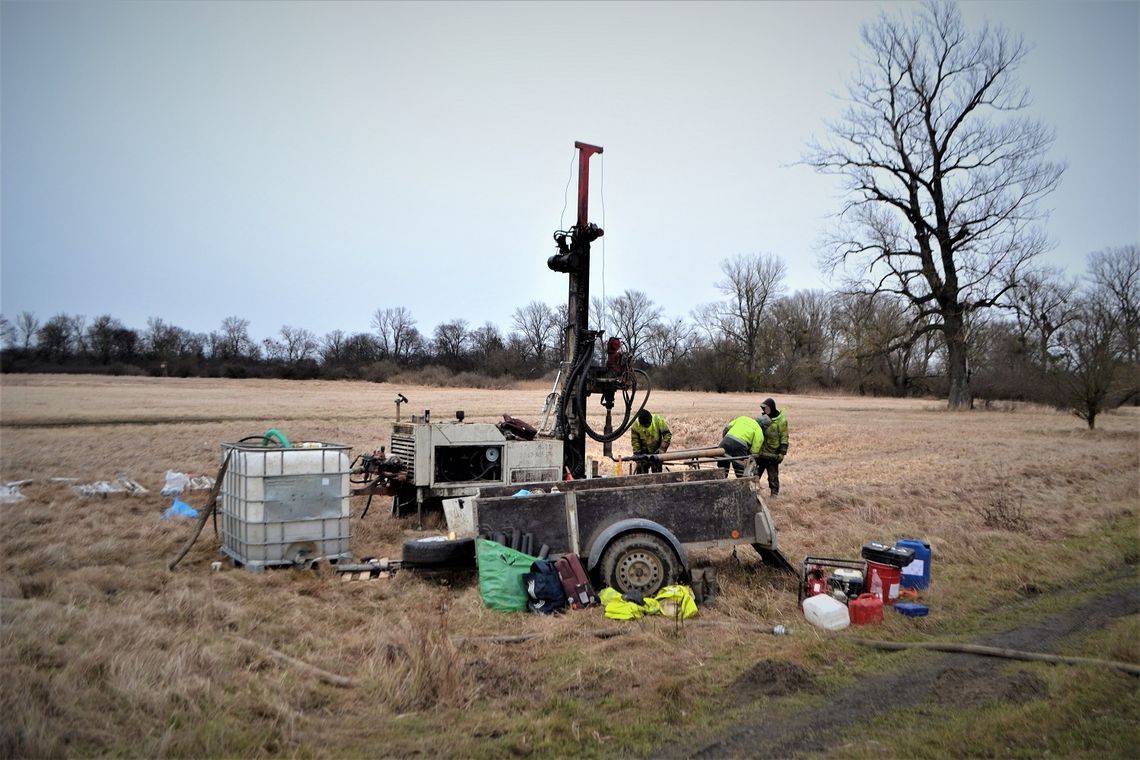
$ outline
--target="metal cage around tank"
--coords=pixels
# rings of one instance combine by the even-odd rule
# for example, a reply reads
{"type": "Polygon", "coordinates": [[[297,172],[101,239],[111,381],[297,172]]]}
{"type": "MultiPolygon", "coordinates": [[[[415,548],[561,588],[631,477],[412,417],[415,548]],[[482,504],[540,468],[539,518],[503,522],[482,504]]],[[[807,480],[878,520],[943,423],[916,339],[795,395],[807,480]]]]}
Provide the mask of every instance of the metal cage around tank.
{"type": "Polygon", "coordinates": [[[222,444],[223,456],[231,456],[220,494],[223,552],[238,564],[253,570],[274,566],[288,566],[318,559],[333,561],[350,558],[350,446],[314,441],[290,449],[238,443],[222,444]]]}

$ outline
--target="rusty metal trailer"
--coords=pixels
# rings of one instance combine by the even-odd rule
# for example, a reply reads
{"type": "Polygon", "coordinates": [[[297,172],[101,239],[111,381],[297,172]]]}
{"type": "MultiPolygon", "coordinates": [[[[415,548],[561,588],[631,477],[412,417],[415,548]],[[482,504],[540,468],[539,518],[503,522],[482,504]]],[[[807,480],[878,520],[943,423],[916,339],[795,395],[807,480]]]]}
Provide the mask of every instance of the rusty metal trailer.
{"type": "Polygon", "coordinates": [[[545,544],[552,555],[578,553],[596,583],[628,592],[653,593],[664,585],[688,579],[690,571],[689,550],[750,545],[766,564],[795,573],[795,569],[779,550],[772,518],[754,477],[729,478],[726,470],[713,468],[524,485],[481,488],[475,496],[452,499],[443,503],[449,527],[459,535],[518,536],[530,534],[533,548],[545,544]]]}

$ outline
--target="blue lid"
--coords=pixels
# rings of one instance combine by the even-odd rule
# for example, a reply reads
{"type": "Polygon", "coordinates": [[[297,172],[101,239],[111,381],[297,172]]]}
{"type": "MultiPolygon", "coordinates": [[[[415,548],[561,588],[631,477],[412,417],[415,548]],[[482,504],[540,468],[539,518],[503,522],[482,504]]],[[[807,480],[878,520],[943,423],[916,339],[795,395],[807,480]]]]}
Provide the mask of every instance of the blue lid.
{"type": "Polygon", "coordinates": [[[914,602],[900,602],[893,605],[894,609],[905,616],[914,617],[919,617],[928,615],[929,609],[926,605],[914,602]]]}

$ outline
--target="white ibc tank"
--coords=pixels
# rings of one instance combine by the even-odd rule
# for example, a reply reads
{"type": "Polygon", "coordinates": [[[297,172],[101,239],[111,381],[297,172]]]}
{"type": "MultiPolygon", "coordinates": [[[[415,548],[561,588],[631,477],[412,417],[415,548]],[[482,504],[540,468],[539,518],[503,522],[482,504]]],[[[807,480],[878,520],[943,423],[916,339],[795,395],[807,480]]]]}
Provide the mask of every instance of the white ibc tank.
{"type": "Polygon", "coordinates": [[[304,448],[271,448],[240,444],[223,444],[223,453],[231,457],[220,494],[223,531],[223,552],[239,563],[254,570],[273,565],[288,565],[307,559],[337,559],[350,557],[350,447],[337,444],[310,444],[304,448]]]}

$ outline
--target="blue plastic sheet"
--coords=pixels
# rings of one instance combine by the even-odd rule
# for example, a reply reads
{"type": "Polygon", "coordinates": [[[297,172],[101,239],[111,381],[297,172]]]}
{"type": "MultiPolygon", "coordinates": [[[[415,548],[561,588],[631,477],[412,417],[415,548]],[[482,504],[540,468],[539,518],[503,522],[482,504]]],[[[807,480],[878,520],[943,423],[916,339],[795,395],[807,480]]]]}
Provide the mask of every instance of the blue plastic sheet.
{"type": "Polygon", "coordinates": [[[199,516],[199,512],[179,499],[175,499],[171,507],[162,514],[162,519],[168,519],[176,517],[196,518],[199,516]]]}

